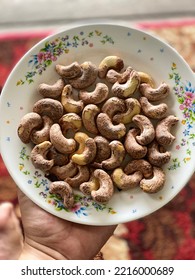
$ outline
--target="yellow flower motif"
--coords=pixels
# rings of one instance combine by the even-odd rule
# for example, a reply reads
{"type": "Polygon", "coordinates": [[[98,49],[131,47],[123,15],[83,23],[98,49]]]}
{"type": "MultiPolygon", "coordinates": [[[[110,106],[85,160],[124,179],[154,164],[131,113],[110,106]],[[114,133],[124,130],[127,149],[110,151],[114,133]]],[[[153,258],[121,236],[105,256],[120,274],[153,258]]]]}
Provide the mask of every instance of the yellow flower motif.
{"type": "Polygon", "coordinates": [[[184,159],[186,160],[187,161],[188,161],[192,158],[188,157],[184,159]]]}
{"type": "Polygon", "coordinates": [[[184,126],[186,124],[186,120],[182,120],[181,122],[184,126]]]}
{"type": "Polygon", "coordinates": [[[24,165],[23,164],[19,164],[19,170],[22,171],[24,167],[24,165]]]}
{"type": "Polygon", "coordinates": [[[69,53],[69,49],[65,49],[65,53],[69,53]]]}
{"type": "Polygon", "coordinates": [[[176,62],[175,64],[173,61],[172,66],[172,68],[175,69],[177,68],[176,62]]]}

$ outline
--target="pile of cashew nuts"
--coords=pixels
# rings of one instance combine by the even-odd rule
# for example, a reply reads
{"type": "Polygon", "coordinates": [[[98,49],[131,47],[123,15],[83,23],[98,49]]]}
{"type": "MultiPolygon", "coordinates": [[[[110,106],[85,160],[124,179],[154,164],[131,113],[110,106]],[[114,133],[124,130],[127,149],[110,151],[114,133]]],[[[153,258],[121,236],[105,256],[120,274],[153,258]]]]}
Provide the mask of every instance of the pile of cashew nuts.
{"type": "Polygon", "coordinates": [[[62,197],[65,207],[70,208],[74,205],[74,190],[80,190],[83,194],[88,195],[97,203],[107,203],[113,195],[115,189],[124,190],[140,187],[144,192],[155,193],[162,189],[165,183],[165,173],[161,167],[170,161],[171,154],[168,148],[176,138],[170,130],[179,121],[175,115],[168,115],[168,105],[162,102],[170,93],[170,87],[163,81],[157,88],[152,77],[146,73],[137,71],[130,66],[125,67],[122,59],[117,56],[107,56],[100,63],[98,67],[89,61],[80,64],[75,62],[69,65],[56,65],[55,70],[59,76],[58,80],[52,85],[43,83],[39,85],[38,92],[42,97],[33,106],[32,111],[23,116],[18,127],[18,135],[23,143],[33,143],[31,158],[33,165],[44,172],[51,181],[49,189],[50,193],[57,194],[62,197]]]}

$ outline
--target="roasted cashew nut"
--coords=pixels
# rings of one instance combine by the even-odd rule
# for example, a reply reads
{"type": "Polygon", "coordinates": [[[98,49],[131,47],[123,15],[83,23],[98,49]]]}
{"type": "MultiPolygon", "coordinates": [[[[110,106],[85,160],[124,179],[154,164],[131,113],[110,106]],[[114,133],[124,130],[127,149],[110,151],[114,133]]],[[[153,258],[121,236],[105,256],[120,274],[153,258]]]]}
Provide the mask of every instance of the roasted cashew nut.
{"type": "Polygon", "coordinates": [[[43,122],[41,117],[39,114],[32,112],[30,112],[23,116],[18,127],[17,132],[19,137],[22,142],[26,144],[30,142],[31,140],[31,136],[32,132],[34,129],[38,129],[42,126],[42,122],[43,122]]]}
{"type": "Polygon", "coordinates": [[[140,185],[141,189],[145,192],[150,193],[155,193],[161,190],[163,187],[165,183],[165,174],[163,170],[159,167],[155,167],[154,165],[153,170],[153,177],[149,179],[145,179],[145,178],[141,180],[140,185]]]}
{"type": "Polygon", "coordinates": [[[50,129],[53,124],[53,121],[46,115],[42,117],[43,122],[43,126],[40,130],[34,129],[33,130],[30,137],[31,141],[35,144],[39,144],[45,141],[49,141],[50,139],[50,129]]]}
{"type": "Polygon", "coordinates": [[[68,81],[72,86],[73,87],[77,89],[83,89],[88,87],[94,83],[96,79],[98,74],[98,71],[97,66],[90,62],[84,62],[84,63],[80,65],[82,73],[81,76],[71,79],[68,80],[68,81]]]}
{"type": "Polygon", "coordinates": [[[164,118],[167,112],[168,108],[167,104],[163,103],[156,105],[151,104],[146,97],[141,97],[139,101],[141,105],[142,110],[145,116],[149,118],[156,119],[160,119],[164,118]]]}
{"type": "Polygon", "coordinates": [[[33,164],[35,168],[39,169],[45,172],[46,171],[50,170],[54,164],[54,160],[53,159],[49,160],[47,158],[47,154],[50,149],[52,145],[51,142],[47,141],[44,141],[44,142],[34,146],[34,147],[32,150],[30,155],[32,163],[33,164]]]}
{"type": "Polygon", "coordinates": [[[71,85],[66,85],[63,89],[61,96],[61,102],[66,112],[71,113],[78,113],[82,112],[84,105],[82,100],[74,100],[73,95],[73,90],[71,85]]]}
{"type": "Polygon", "coordinates": [[[139,89],[140,93],[144,96],[150,101],[159,101],[167,97],[170,92],[170,88],[169,87],[166,83],[162,82],[159,86],[158,88],[152,88],[149,84],[145,83],[140,84],[139,89]]]}
{"type": "Polygon", "coordinates": [[[106,56],[100,63],[98,69],[98,74],[99,78],[105,78],[107,73],[109,69],[113,69],[117,71],[121,71],[122,70],[124,66],[124,62],[123,61],[120,57],[116,56],[106,56]]]}
{"type": "Polygon", "coordinates": [[[33,112],[37,113],[42,116],[45,115],[49,116],[53,121],[58,121],[58,120],[63,114],[63,107],[60,101],[52,99],[53,98],[44,98],[39,100],[34,104],[33,108],[33,112]]]}
{"type": "Polygon", "coordinates": [[[96,169],[94,172],[94,176],[97,180],[98,179],[100,186],[98,190],[92,190],[91,192],[91,196],[93,200],[99,203],[105,203],[109,201],[113,195],[114,191],[114,188],[112,180],[110,176],[105,171],[100,169],[96,169]]]}
{"type": "Polygon", "coordinates": [[[148,84],[152,87],[150,88],[155,88],[155,83],[152,77],[148,74],[144,72],[138,71],[138,75],[140,76],[140,82],[141,84],[144,83],[148,84]]]}
{"type": "Polygon", "coordinates": [[[106,79],[106,80],[112,84],[116,83],[117,81],[122,84],[123,83],[125,83],[129,77],[130,74],[132,70],[132,67],[127,67],[127,68],[124,72],[120,73],[112,69],[111,69],[107,72],[106,79]]]}
{"type": "Polygon", "coordinates": [[[142,145],[147,145],[152,142],[155,136],[155,130],[153,125],[149,118],[143,115],[135,115],[132,119],[133,122],[139,127],[141,131],[140,135],[137,135],[136,138],[137,142],[142,145]]]}
{"type": "Polygon", "coordinates": [[[63,80],[64,79],[59,79],[52,85],[50,85],[43,83],[38,86],[38,91],[43,97],[48,98],[52,98],[56,99],[56,98],[60,97],[61,94],[65,84],[63,80]]]}
{"type": "Polygon", "coordinates": [[[54,166],[62,166],[68,163],[69,160],[67,155],[62,154],[57,151],[54,146],[52,146],[49,151],[47,155],[48,160],[49,159],[53,159],[54,161],[54,166]]]}
{"type": "Polygon", "coordinates": [[[53,144],[57,151],[64,154],[70,154],[74,152],[76,148],[76,143],[74,139],[69,139],[64,136],[62,132],[61,128],[59,124],[56,123],[52,125],[50,129],[50,140],[52,144],[53,144]]]}
{"type": "Polygon", "coordinates": [[[97,152],[96,151],[96,156],[93,163],[92,164],[93,166],[98,168],[102,167],[102,161],[103,161],[109,158],[111,153],[109,143],[109,141],[105,138],[101,136],[96,136],[94,139],[94,140],[96,144],[97,152]]]}
{"type": "Polygon", "coordinates": [[[83,124],[86,130],[91,133],[94,134],[98,134],[98,130],[96,124],[96,118],[100,111],[99,107],[93,104],[89,104],[85,106],[82,113],[82,118],[83,124]]]}
{"type": "Polygon", "coordinates": [[[57,182],[52,182],[49,187],[49,192],[52,194],[57,194],[61,196],[63,200],[64,206],[69,209],[70,208],[72,208],[74,204],[74,196],[73,191],[69,184],[63,181],[55,181],[57,182]]]}
{"type": "Polygon", "coordinates": [[[101,111],[109,116],[110,119],[112,119],[115,114],[120,112],[124,112],[125,110],[125,104],[124,100],[121,99],[117,97],[112,97],[108,99],[103,105],[101,111]]]}
{"type": "Polygon", "coordinates": [[[95,89],[91,92],[85,90],[81,90],[79,93],[79,98],[86,104],[99,104],[103,102],[108,96],[109,90],[106,84],[100,82],[96,84],[95,89]]]}
{"type": "Polygon", "coordinates": [[[118,188],[122,190],[130,189],[134,188],[138,186],[143,177],[142,173],[139,171],[137,171],[130,175],[128,175],[124,172],[122,168],[116,168],[113,172],[111,176],[114,183],[117,187],[118,188]]]}
{"type": "Polygon", "coordinates": [[[156,128],[156,139],[159,144],[163,146],[170,145],[175,141],[175,136],[171,134],[170,129],[177,123],[179,119],[173,115],[170,115],[168,116],[157,123],[156,128]]]}
{"type": "Polygon", "coordinates": [[[74,162],[70,161],[68,161],[70,162],[62,166],[54,166],[50,169],[50,173],[54,175],[60,180],[64,180],[68,178],[68,177],[72,177],[75,176],[78,170],[77,171],[77,166],[74,162]]]}
{"type": "Polygon", "coordinates": [[[100,113],[97,117],[97,126],[99,131],[102,136],[112,140],[117,139],[119,139],[123,137],[126,133],[126,129],[125,125],[121,123],[116,125],[113,124],[112,121],[107,114],[103,113],[100,113]]]}
{"type": "Polygon", "coordinates": [[[128,175],[133,173],[137,171],[140,171],[144,177],[145,178],[150,178],[153,174],[153,169],[151,164],[147,161],[143,159],[139,159],[137,160],[133,160],[131,161],[125,166],[124,171],[128,175]]]}
{"type": "Polygon", "coordinates": [[[66,79],[69,79],[81,76],[82,72],[81,67],[78,62],[74,62],[71,64],[66,66],[58,64],[56,66],[56,72],[62,77],[66,79]]]}
{"type": "Polygon", "coordinates": [[[147,153],[147,147],[145,146],[140,145],[136,140],[136,136],[140,134],[140,129],[136,128],[131,128],[126,135],[126,136],[124,144],[126,150],[129,155],[134,159],[140,159],[144,157],[147,153]]]}
{"type": "Polygon", "coordinates": [[[125,149],[123,145],[120,141],[115,140],[111,142],[110,141],[109,147],[110,145],[111,154],[110,158],[106,159],[107,160],[102,161],[102,167],[108,170],[110,170],[115,169],[115,168],[120,166],[124,159],[125,155],[125,149]]]}
{"type": "Polygon", "coordinates": [[[89,181],[83,182],[80,186],[79,188],[81,192],[85,195],[91,195],[91,192],[94,190],[95,191],[99,189],[100,188],[100,184],[98,178],[95,178],[94,175],[94,171],[90,173],[92,174],[91,175],[89,181]]]}
{"type": "Polygon", "coordinates": [[[87,166],[80,166],[78,165],[77,167],[78,171],[76,175],[73,177],[69,177],[65,179],[65,183],[66,182],[73,188],[79,188],[80,185],[84,182],[88,181],[90,176],[89,170],[87,166]]]}
{"type": "Polygon", "coordinates": [[[73,130],[73,132],[75,132],[82,128],[82,120],[80,116],[75,113],[67,113],[62,116],[59,121],[59,124],[62,130],[64,136],[67,132],[69,130],[73,130]]]}
{"type": "Polygon", "coordinates": [[[168,151],[166,151],[164,147],[159,145],[157,141],[154,140],[148,147],[148,151],[147,156],[148,160],[152,165],[160,167],[165,164],[169,162],[171,157],[171,153],[168,151]]]}

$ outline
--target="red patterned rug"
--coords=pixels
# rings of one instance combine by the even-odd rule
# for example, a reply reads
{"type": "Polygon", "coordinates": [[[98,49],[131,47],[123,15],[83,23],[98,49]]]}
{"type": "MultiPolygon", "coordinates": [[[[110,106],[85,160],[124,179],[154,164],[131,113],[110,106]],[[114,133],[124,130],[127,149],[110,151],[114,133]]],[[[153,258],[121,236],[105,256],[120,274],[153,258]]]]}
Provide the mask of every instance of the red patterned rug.
{"type": "MultiPolygon", "coordinates": [[[[161,260],[166,259],[195,259],[195,176],[193,176],[187,185],[172,201],[162,208],[154,213],[142,219],[128,223],[122,225],[122,229],[116,233],[116,236],[105,249],[106,259],[137,259],[148,260],[157,259],[161,260]]],[[[153,33],[167,40],[186,60],[193,70],[195,70],[195,20],[186,21],[142,23],[138,24],[137,27],[153,33]]],[[[0,88],[1,90],[11,70],[22,55],[40,40],[48,34],[48,32],[36,34],[28,34],[0,35],[0,88]]],[[[0,202],[6,200],[11,200],[17,207],[16,186],[12,179],[9,175],[0,157],[0,202]]]]}

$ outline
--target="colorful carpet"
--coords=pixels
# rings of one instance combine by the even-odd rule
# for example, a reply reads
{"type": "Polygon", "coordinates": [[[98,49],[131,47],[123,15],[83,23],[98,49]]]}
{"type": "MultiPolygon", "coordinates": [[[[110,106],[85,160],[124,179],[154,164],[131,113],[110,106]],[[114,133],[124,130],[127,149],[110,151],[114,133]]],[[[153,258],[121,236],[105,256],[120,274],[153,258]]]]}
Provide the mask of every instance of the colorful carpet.
{"type": "MultiPolygon", "coordinates": [[[[114,235],[103,248],[104,259],[118,259],[122,260],[129,259],[140,260],[189,259],[195,259],[195,176],[193,176],[187,185],[172,201],[162,208],[154,213],[144,218],[135,221],[120,225],[117,229],[114,235]]],[[[141,23],[135,27],[148,31],[164,39],[176,49],[186,60],[193,70],[195,70],[195,20],[177,21],[141,23]]],[[[5,81],[11,70],[22,55],[40,40],[48,34],[47,32],[36,34],[15,34],[11,36],[7,35],[6,36],[0,35],[0,88],[2,89],[5,81]]],[[[16,186],[9,174],[0,157],[0,202],[6,200],[12,201],[17,208],[17,203],[16,186]]]]}

